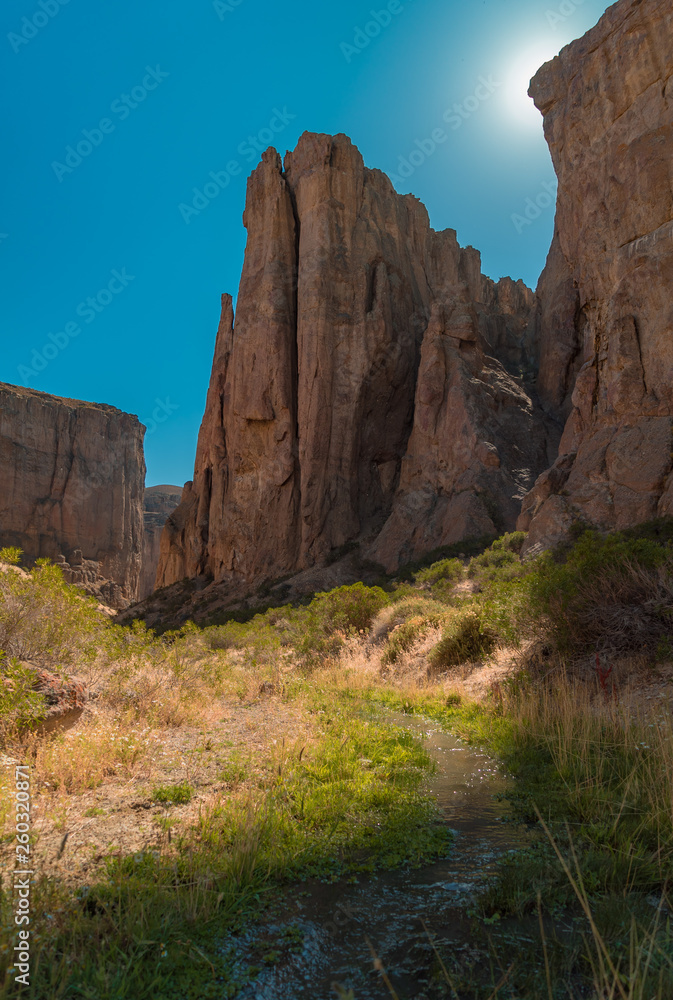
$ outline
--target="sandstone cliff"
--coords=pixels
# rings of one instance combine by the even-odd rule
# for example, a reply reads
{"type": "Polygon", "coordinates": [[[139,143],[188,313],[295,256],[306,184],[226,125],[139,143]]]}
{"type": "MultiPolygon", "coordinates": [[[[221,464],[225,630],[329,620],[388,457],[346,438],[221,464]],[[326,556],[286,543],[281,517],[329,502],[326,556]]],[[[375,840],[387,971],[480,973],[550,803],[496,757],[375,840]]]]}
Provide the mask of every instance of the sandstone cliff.
{"type": "Polygon", "coordinates": [[[111,607],[124,607],[137,598],[142,561],[144,476],[143,429],[137,418],[112,407],[60,398],[25,388],[0,383],[0,546],[19,546],[29,562],[45,556],[61,564],[68,581],[83,585],[111,607]]]}
{"type": "Polygon", "coordinates": [[[182,488],[170,485],[160,485],[144,490],[144,535],[141,578],[140,579],[138,596],[141,601],[154,591],[160,555],[161,539],[163,528],[169,516],[178,506],[181,500],[182,488]]]}
{"type": "Polygon", "coordinates": [[[567,419],[558,459],[525,500],[520,526],[530,530],[528,548],[557,542],[578,518],[603,528],[620,528],[660,515],[673,514],[673,445],[671,433],[673,393],[673,10],[669,0],[623,0],[609,8],[596,27],[542,68],[533,79],[530,92],[543,115],[545,129],[559,183],[554,241],[538,290],[537,318],[541,352],[539,390],[546,407],[567,419]]]}
{"type": "Polygon", "coordinates": [[[208,576],[239,590],[320,564],[354,543],[389,570],[427,550],[475,533],[491,533],[514,525],[522,497],[549,461],[545,422],[533,419],[533,402],[514,374],[530,366],[537,347],[530,333],[533,295],[522,283],[504,279],[497,284],[482,275],[478,251],[460,248],[454,231],[433,232],[425,209],[415,197],[398,195],[383,172],[366,169],[359,152],[346,137],[305,134],[283,163],[275,150],[268,150],[250,179],[244,218],[248,237],[235,321],[230,296],[225,296],[193,479],[163,532],[157,584],[164,587],[186,577],[208,576]]]}

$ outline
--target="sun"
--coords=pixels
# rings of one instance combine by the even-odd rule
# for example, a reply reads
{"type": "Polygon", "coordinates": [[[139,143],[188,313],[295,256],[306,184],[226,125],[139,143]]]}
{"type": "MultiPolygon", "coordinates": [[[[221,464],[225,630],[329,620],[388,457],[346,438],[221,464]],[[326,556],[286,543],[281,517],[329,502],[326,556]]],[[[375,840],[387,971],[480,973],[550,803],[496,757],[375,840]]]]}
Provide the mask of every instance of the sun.
{"type": "Polygon", "coordinates": [[[540,67],[556,55],[558,50],[558,43],[548,43],[544,45],[539,43],[519,52],[515,63],[504,79],[503,97],[509,115],[519,126],[540,128],[541,117],[532,100],[527,93],[530,81],[540,67]]]}

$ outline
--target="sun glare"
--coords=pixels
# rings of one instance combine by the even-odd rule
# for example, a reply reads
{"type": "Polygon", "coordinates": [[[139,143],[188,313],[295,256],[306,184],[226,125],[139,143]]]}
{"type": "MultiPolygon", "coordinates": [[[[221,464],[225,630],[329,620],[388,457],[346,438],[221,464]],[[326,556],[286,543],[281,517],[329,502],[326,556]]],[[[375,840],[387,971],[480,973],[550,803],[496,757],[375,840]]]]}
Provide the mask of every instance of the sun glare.
{"type": "Polygon", "coordinates": [[[527,93],[530,81],[540,67],[556,55],[558,50],[558,43],[545,46],[534,46],[519,53],[515,64],[505,79],[504,93],[507,109],[511,117],[517,121],[519,125],[531,127],[540,127],[541,117],[532,100],[527,93]]]}

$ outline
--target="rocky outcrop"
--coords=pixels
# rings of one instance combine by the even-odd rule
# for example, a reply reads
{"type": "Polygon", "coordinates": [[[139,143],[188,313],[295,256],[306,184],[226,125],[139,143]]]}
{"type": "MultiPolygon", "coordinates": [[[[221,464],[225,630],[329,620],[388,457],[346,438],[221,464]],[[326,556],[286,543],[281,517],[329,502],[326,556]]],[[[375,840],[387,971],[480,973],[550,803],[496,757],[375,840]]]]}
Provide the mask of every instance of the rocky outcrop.
{"type": "Polygon", "coordinates": [[[248,239],[235,319],[230,296],[225,295],[206,407],[198,443],[194,480],[186,485],[180,507],[169,517],[162,538],[157,584],[164,587],[185,578],[210,577],[238,591],[322,564],[353,544],[388,568],[447,541],[514,525],[521,497],[549,461],[544,424],[533,420],[533,402],[516,375],[532,365],[538,348],[531,318],[533,295],[522,283],[504,279],[497,284],[482,275],[478,251],[459,247],[454,231],[433,232],[425,209],[415,197],[398,195],[384,173],[367,169],[348,137],[305,134],[283,165],[275,150],[268,150],[250,179],[244,218],[248,239]],[[408,531],[415,511],[425,519],[421,531],[408,531]]]}
{"type": "Polygon", "coordinates": [[[60,563],[68,581],[82,585],[106,605],[123,608],[137,598],[141,571],[143,535],[142,510],[145,468],[143,452],[143,429],[137,418],[109,406],[60,398],[25,388],[0,383],[0,547],[19,546],[28,564],[43,556],[60,563]]]}
{"type": "Polygon", "coordinates": [[[500,362],[484,354],[476,317],[459,301],[452,307],[436,303],[423,341],[417,385],[413,428],[402,467],[400,484],[391,515],[368,555],[389,571],[441,547],[469,538],[494,535],[514,526],[524,497],[536,472],[548,462],[548,439],[543,418],[521,384],[510,377],[500,362]]]}
{"type": "Polygon", "coordinates": [[[139,600],[144,599],[154,591],[158,566],[160,557],[162,530],[169,516],[181,504],[182,488],[170,485],[160,485],[145,489],[144,498],[144,535],[141,577],[139,587],[139,600]]]}
{"type": "Polygon", "coordinates": [[[44,714],[40,721],[30,726],[33,731],[43,735],[62,732],[73,727],[82,716],[88,700],[88,692],[84,681],[72,677],[66,678],[28,663],[24,663],[35,675],[33,690],[44,698],[44,714]]]}
{"type": "Polygon", "coordinates": [[[673,512],[673,226],[673,11],[669,0],[622,0],[608,9],[594,30],[568,46],[533,78],[530,92],[543,115],[545,129],[559,183],[554,243],[538,290],[537,318],[540,341],[539,392],[546,407],[567,419],[556,464],[541,477],[525,501],[519,527],[530,530],[528,549],[546,546],[564,537],[573,521],[579,519],[602,528],[620,528],[673,512]]]}

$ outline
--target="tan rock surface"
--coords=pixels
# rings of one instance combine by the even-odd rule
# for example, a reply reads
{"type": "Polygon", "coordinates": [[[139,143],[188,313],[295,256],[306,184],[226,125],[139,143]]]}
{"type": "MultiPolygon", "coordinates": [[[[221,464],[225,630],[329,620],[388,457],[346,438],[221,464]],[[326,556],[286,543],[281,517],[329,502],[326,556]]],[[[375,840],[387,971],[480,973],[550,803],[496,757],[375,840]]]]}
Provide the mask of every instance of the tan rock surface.
{"type": "Polygon", "coordinates": [[[597,26],[537,72],[530,89],[541,114],[559,182],[555,238],[538,291],[541,350],[539,389],[546,406],[568,418],[561,445],[553,491],[547,473],[525,500],[520,526],[531,529],[530,545],[545,544],[558,535],[562,524],[580,518],[603,528],[620,528],[672,511],[673,315],[673,21],[671,0],[624,0],[610,7],[597,26]]]}
{"type": "Polygon", "coordinates": [[[141,569],[143,533],[142,509],[145,469],[143,450],[143,428],[137,418],[109,406],[66,399],[0,382],[0,546],[20,546],[29,562],[44,556],[62,564],[67,580],[84,586],[111,606],[124,607],[137,598],[141,569]]]}
{"type": "Polygon", "coordinates": [[[523,283],[504,279],[497,284],[482,275],[478,251],[459,247],[454,231],[433,232],[425,208],[412,196],[398,196],[385,174],[365,168],[361,155],[347,137],[305,134],[283,165],[275,151],[269,149],[250,179],[244,220],[249,235],[234,324],[230,297],[225,295],[206,410],[200,434],[194,476],[164,531],[157,583],[164,587],[186,578],[202,577],[227,582],[240,594],[260,583],[320,566],[346,546],[357,544],[390,567],[407,555],[471,533],[494,530],[493,519],[513,527],[520,498],[548,462],[543,428],[533,428],[531,399],[511,374],[529,366],[537,348],[531,314],[535,297],[523,283]],[[432,522],[407,545],[407,508],[419,490],[433,509],[432,522]],[[436,379],[449,379],[450,397],[436,379]],[[380,542],[372,545],[391,515],[380,542]]]}
{"type": "Polygon", "coordinates": [[[159,485],[144,490],[144,534],[142,568],[139,590],[139,600],[143,599],[150,595],[155,589],[157,570],[160,556],[161,538],[164,526],[169,516],[180,505],[183,488],[171,485],[159,485]]]}

